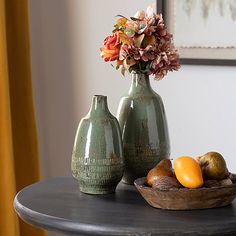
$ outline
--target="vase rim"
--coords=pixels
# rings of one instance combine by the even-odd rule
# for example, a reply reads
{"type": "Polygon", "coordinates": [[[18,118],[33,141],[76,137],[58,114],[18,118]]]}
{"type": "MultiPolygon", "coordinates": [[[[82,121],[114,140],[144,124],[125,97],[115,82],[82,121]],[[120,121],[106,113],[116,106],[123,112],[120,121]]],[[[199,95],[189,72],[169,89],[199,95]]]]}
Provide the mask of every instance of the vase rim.
{"type": "Polygon", "coordinates": [[[146,73],[131,73],[131,78],[136,79],[144,78],[145,79],[149,79],[149,75],[146,73]]]}
{"type": "Polygon", "coordinates": [[[96,95],[98,94],[92,96],[97,97],[102,97],[106,98],[108,96],[102,95],[96,95]]]}
{"type": "Polygon", "coordinates": [[[139,79],[144,80],[142,79],[146,80],[149,80],[149,75],[145,73],[132,73],[131,76],[131,78],[137,80],[135,79],[141,80],[139,79]]]}

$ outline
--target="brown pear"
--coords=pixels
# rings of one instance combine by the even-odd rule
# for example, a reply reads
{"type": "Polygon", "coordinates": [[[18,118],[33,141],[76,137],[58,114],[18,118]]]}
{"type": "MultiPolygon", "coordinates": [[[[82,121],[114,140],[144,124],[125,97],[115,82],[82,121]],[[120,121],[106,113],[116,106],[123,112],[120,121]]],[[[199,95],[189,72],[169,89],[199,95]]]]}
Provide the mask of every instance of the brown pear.
{"type": "Polygon", "coordinates": [[[147,179],[147,183],[149,186],[153,186],[154,181],[156,180],[161,176],[167,176],[172,177],[174,176],[173,173],[171,161],[169,159],[165,159],[161,161],[155,166],[155,167],[148,172],[147,179]]]}
{"type": "Polygon", "coordinates": [[[214,152],[208,152],[197,160],[200,165],[205,179],[221,180],[227,178],[229,175],[228,169],[227,168],[226,163],[223,157],[220,153],[214,152]]]}

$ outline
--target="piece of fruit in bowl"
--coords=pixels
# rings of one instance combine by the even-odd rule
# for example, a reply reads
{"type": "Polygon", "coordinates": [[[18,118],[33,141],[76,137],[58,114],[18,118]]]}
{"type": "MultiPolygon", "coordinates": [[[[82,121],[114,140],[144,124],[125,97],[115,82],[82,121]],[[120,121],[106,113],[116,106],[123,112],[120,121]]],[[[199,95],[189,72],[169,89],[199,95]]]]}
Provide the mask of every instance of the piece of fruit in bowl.
{"type": "Polygon", "coordinates": [[[236,196],[236,175],[229,172],[227,168],[226,163],[222,155],[215,152],[210,152],[197,158],[193,158],[188,156],[184,156],[177,158],[173,161],[173,168],[170,160],[164,160],[157,164],[154,168],[150,170],[147,176],[142,178],[137,179],[134,183],[136,187],[145,200],[153,207],[172,210],[178,210],[201,209],[212,208],[226,206],[232,203],[232,202],[236,196]]]}
{"type": "Polygon", "coordinates": [[[229,172],[227,168],[227,166],[225,160],[221,154],[217,152],[209,152],[201,156],[197,157],[196,160],[199,164],[201,167],[204,177],[204,179],[210,179],[221,180],[226,178],[229,176],[229,172]]]}

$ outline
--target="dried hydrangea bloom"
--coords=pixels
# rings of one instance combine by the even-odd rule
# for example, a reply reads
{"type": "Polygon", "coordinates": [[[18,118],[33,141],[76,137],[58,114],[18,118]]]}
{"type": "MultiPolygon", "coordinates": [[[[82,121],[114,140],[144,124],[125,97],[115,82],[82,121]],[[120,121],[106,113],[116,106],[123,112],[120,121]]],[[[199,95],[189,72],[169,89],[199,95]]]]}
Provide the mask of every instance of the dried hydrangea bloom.
{"type": "Polygon", "coordinates": [[[140,51],[141,59],[145,62],[154,60],[156,57],[156,47],[152,45],[148,45],[146,48],[142,49],[140,49],[140,51]]]}
{"type": "Polygon", "coordinates": [[[128,58],[133,58],[138,61],[138,59],[139,61],[141,57],[140,54],[139,49],[135,47],[132,45],[122,45],[121,48],[119,58],[119,60],[125,60],[123,59],[130,57],[128,58]]]}

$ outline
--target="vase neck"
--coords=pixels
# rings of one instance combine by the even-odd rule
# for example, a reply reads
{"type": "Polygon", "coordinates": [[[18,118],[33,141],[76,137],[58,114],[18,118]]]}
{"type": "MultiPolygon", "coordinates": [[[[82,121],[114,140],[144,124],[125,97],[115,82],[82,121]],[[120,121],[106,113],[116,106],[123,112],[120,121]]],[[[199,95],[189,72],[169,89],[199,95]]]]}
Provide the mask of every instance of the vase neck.
{"type": "Polygon", "coordinates": [[[147,74],[142,74],[132,73],[131,75],[132,79],[131,88],[130,86],[129,94],[136,92],[141,92],[147,90],[145,91],[149,90],[153,90],[151,88],[149,77],[147,74]]]}
{"type": "Polygon", "coordinates": [[[91,115],[98,115],[98,116],[108,113],[110,113],[108,108],[107,101],[107,96],[99,95],[94,95],[92,101],[91,107],[89,113],[91,115]]]}

